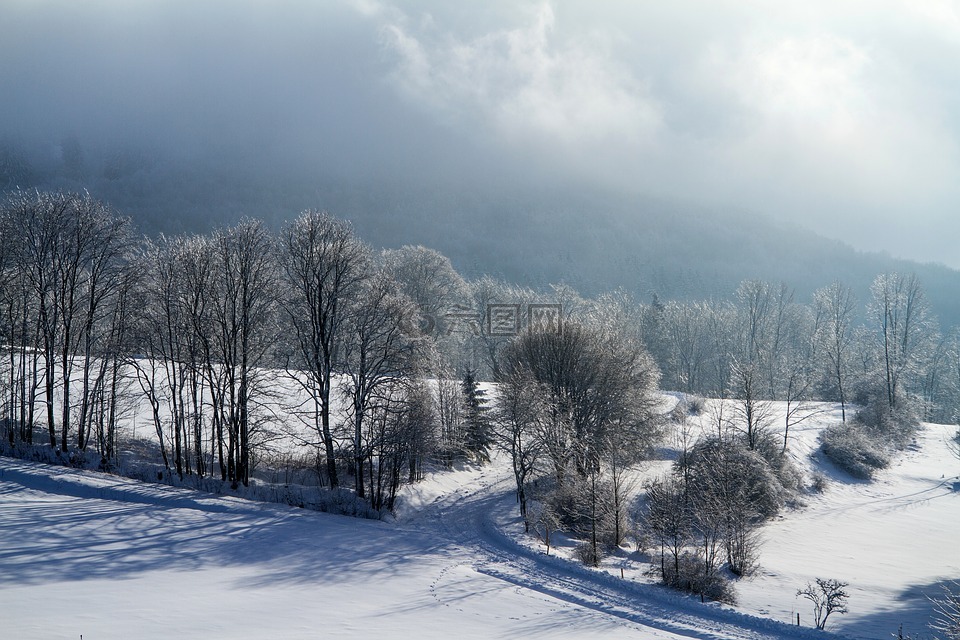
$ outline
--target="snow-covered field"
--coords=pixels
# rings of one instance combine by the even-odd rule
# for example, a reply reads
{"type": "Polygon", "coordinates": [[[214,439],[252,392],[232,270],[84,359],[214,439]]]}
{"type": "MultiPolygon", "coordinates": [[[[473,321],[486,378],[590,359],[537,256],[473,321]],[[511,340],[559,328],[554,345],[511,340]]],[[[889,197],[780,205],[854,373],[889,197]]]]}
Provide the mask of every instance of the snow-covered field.
{"type": "Polygon", "coordinates": [[[839,408],[823,404],[825,412],[791,429],[790,453],[807,478],[817,471],[829,479],[825,492],[803,494],[803,507],[789,510],[762,529],[761,568],[754,577],[737,583],[742,610],[784,621],[794,619],[797,611],[805,621],[813,620],[810,602],[795,595],[797,590],[818,577],[839,579],[850,584],[849,614],[831,616],[827,627],[855,637],[870,639],[890,638],[902,623],[904,634],[929,638],[927,625],[934,613],[928,596],[942,596],[941,584],[960,579],[960,493],[951,490],[960,472],[960,462],[945,445],[956,431],[956,426],[925,424],[913,443],[895,457],[890,468],[880,472],[874,482],[857,481],[816,455],[818,433],[825,427],[840,421],[839,408]]]}
{"type": "Polygon", "coordinates": [[[927,596],[942,596],[941,583],[960,579],[960,493],[952,490],[960,469],[960,460],[952,456],[945,442],[956,432],[956,426],[924,425],[913,444],[895,458],[890,468],[879,473],[874,483],[854,480],[825,461],[811,461],[808,453],[816,448],[816,438],[825,421],[840,419],[835,414],[799,427],[791,449],[806,469],[816,468],[831,480],[824,493],[805,495],[806,507],[789,511],[764,528],[759,575],[738,586],[744,610],[787,620],[795,609],[810,618],[810,602],[794,596],[796,589],[817,577],[836,578],[850,583],[849,614],[831,617],[829,626],[860,638],[890,638],[902,623],[904,633],[927,638],[933,609],[927,596]]]}
{"type": "MultiPolygon", "coordinates": [[[[812,620],[809,603],[795,596],[796,590],[815,577],[837,578],[851,583],[850,614],[831,617],[828,627],[852,638],[888,639],[902,623],[904,632],[925,637],[932,610],[924,594],[937,595],[939,582],[960,577],[960,494],[951,490],[960,465],[944,446],[952,428],[927,424],[913,445],[872,483],[855,482],[810,456],[819,429],[838,417],[829,412],[798,427],[790,448],[806,473],[818,468],[831,479],[824,493],[805,495],[805,507],[790,510],[764,528],[759,573],[738,583],[739,609],[708,604],[661,589],[630,553],[612,558],[600,572],[543,552],[535,540],[524,540],[512,498],[510,470],[503,459],[488,467],[437,473],[407,490],[395,522],[372,522],[146,484],[115,477],[0,458],[0,603],[4,637],[19,638],[269,638],[365,637],[466,638],[564,637],[573,638],[823,638],[823,633],[786,624],[800,611],[805,624],[812,620]]],[[[646,473],[658,473],[664,466],[653,464],[646,473]]]]}

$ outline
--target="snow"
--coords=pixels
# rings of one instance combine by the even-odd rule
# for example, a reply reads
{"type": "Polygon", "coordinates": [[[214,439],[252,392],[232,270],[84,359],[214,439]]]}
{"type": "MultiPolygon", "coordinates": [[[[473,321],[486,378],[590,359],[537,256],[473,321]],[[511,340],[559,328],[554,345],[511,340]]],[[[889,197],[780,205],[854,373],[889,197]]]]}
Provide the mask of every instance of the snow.
{"type": "MultiPolygon", "coordinates": [[[[523,536],[512,492],[512,476],[505,458],[486,466],[431,473],[425,481],[404,490],[395,521],[375,522],[137,482],[133,480],[0,458],[0,590],[5,636],[19,638],[167,638],[174,637],[301,638],[331,637],[456,638],[823,638],[831,635],[789,625],[799,610],[806,625],[813,621],[809,603],[795,596],[796,590],[817,576],[850,582],[850,613],[831,617],[828,628],[850,638],[889,638],[902,623],[905,633],[925,635],[932,610],[924,594],[937,594],[939,583],[960,577],[956,532],[960,530],[960,495],[951,489],[960,464],[944,446],[952,428],[926,424],[911,447],[872,483],[851,480],[812,454],[819,429],[840,419],[834,407],[824,406],[825,412],[794,428],[790,449],[805,475],[819,470],[831,479],[823,494],[804,494],[804,502],[764,527],[759,572],[736,585],[740,603],[736,609],[697,600],[659,587],[634,555],[624,551],[599,570],[585,568],[523,536]]],[[[648,464],[645,473],[659,473],[667,462],[648,464]]]]}
{"type": "MultiPolygon", "coordinates": [[[[866,638],[888,638],[902,623],[904,634],[923,635],[934,612],[927,596],[941,596],[940,584],[960,578],[960,494],[951,490],[960,465],[944,444],[957,428],[940,425],[924,425],[913,445],[895,459],[891,469],[882,471],[874,483],[850,480],[827,465],[820,466],[833,477],[824,493],[806,496],[806,507],[792,511],[765,527],[760,574],[739,588],[746,610],[786,620],[794,609],[809,614],[808,602],[787,597],[815,577],[835,578],[850,583],[849,614],[830,619],[830,627],[866,638]]],[[[815,423],[801,427],[796,448],[810,448],[821,425],[815,423]]]]}

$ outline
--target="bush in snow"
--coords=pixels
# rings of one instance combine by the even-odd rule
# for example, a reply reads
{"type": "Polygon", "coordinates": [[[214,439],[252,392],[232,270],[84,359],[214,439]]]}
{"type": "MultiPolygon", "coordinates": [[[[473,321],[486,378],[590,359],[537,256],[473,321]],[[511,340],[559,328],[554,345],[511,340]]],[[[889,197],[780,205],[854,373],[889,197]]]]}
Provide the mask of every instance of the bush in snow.
{"type": "MultiPolygon", "coordinates": [[[[802,475],[785,453],[779,437],[771,432],[763,431],[754,440],[753,450],[765,460],[770,470],[776,477],[783,489],[791,491],[799,490],[802,483],[802,475]]],[[[747,442],[742,443],[747,447],[747,442]]]]}
{"type": "Polygon", "coordinates": [[[555,485],[541,496],[542,505],[539,512],[549,512],[559,528],[592,547],[591,552],[583,558],[586,564],[596,566],[607,552],[618,547],[633,526],[627,515],[627,510],[622,504],[618,510],[613,498],[619,494],[620,502],[626,502],[622,490],[618,493],[611,479],[604,474],[596,473],[583,478],[576,476],[569,478],[561,485],[555,485]]]}
{"type": "Polygon", "coordinates": [[[812,477],[810,487],[810,491],[817,493],[823,493],[826,489],[829,483],[829,482],[825,475],[819,472],[815,472],[812,477]]]}
{"type": "Polygon", "coordinates": [[[372,508],[367,501],[357,496],[353,491],[342,488],[338,488],[319,492],[316,499],[306,505],[318,511],[340,515],[370,519],[378,519],[382,518],[382,513],[372,508]]]}
{"type": "Polygon", "coordinates": [[[698,416],[704,413],[706,406],[704,398],[694,395],[685,396],[687,413],[691,416],[698,416]]]}
{"type": "Polygon", "coordinates": [[[739,442],[709,438],[703,440],[693,447],[687,455],[678,460],[676,474],[691,486],[687,489],[693,494],[709,494],[720,498],[724,509],[748,512],[757,520],[765,519],[776,515],[782,507],[788,492],[775,471],[759,450],[752,451],[739,442]]]}
{"type": "Polygon", "coordinates": [[[578,544],[575,550],[576,557],[585,565],[597,567],[599,565],[604,556],[603,548],[598,546],[596,547],[588,542],[578,544]]]}
{"type": "Polygon", "coordinates": [[[734,605],[737,601],[736,594],[733,584],[720,573],[706,570],[702,557],[696,553],[685,553],[680,556],[678,565],[669,566],[663,577],[664,584],[673,588],[698,595],[702,600],[710,600],[734,605]]]}
{"type": "Polygon", "coordinates": [[[906,445],[919,428],[920,421],[915,409],[916,401],[910,397],[898,397],[895,405],[891,407],[885,397],[878,394],[873,394],[868,398],[867,402],[856,415],[855,423],[861,426],[865,432],[875,439],[891,444],[896,447],[901,447],[906,445]]]}
{"type": "Polygon", "coordinates": [[[838,424],[823,430],[820,436],[822,451],[833,463],[854,477],[867,480],[872,479],[874,473],[889,466],[889,457],[881,444],[861,427],[856,424],[838,424]]]}

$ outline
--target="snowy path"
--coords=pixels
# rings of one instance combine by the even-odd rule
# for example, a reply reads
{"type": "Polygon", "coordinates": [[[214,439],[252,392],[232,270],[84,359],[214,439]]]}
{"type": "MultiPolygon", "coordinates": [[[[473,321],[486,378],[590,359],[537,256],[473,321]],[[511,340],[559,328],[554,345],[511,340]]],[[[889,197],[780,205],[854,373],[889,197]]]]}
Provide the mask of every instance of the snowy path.
{"type": "Polygon", "coordinates": [[[834,636],[736,612],[715,604],[703,605],[696,600],[653,586],[620,579],[520,545],[506,533],[512,524],[516,527],[516,507],[511,483],[503,478],[484,483],[487,472],[481,472],[475,482],[462,485],[457,491],[437,499],[414,516],[411,522],[420,530],[442,531],[459,549],[462,560],[455,565],[461,572],[469,570],[515,585],[518,590],[533,592],[567,606],[580,608],[598,613],[612,621],[624,632],[631,631],[641,638],[689,638],[707,640],[732,639],[825,638],[834,636]]]}
{"type": "Polygon", "coordinates": [[[518,546],[502,532],[515,510],[507,483],[478,481],[393,525],[352,519],[135,482],[126,479],[0,458],[0,606],[4,636],[23,640],[57,638],[88,639],[228,637],[253,639],[337,637],[410,638],[539,638],[744,639],[825,637],[697,603],[648,586],[630,584],[518,546]]]}
{"type": "MultiPolygon", "coordinates": [[[[558,638],[742,640],[837,637],[685,597],[642,580],[591,570],[521,542],[509,469],[499,466],[440,473],[405,490],[403,509],[397,523],[371,522],[136,482],[126,479],[0,458],[0,626],[10,638],[109,638],[230,637],[243,639],[340,637],[407,638],[558,638]]],[[[957,495],[949,491],[936,458],[918,453],[905,456],[891,472],[872,485],[839,482],[801,511],[789,513],[766,528],[762,575],[738,587],[746,609],[788,621],[797,584],[811,575],[835,575],[852,580],[854,608],[835,625],[849,634],[873,640],[891,635],[900,623],[921,632],[930,615],[920,587],[936,584],[939,575],[956,575],[957,495]],[[947,549],[941,554],[918,553],[927,548],[947,549]],[[911,561],[903,562],[897,549],[910,553],[911,561]],[[916,548],[919,532],[926,547],[916,548]]],[[[941,441],[934,429],[921,442],[925,451],[941,441]]]]}

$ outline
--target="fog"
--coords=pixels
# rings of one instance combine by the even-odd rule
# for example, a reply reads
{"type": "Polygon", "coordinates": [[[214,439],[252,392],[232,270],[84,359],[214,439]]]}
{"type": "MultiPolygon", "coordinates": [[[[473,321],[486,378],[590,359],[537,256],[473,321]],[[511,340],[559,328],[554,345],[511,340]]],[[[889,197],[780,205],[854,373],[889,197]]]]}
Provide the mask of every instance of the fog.
{"type": "Polygon", "coordinates": [[[868,250],[959,268],[960,205],[960,8],[951,0],[776,3],[762,2],[484,2],[319,2],[57,1],[7,0],[0,5],[0,138],[25,149],[36,167],[63,161],[65,141],[75,141],[88,157],[121,149],[147,150],[172,162],[274,175],[292,172],[361,184],[386,181],[485,190],[562,185],[666,199],[776,217],[868,250]]]}

